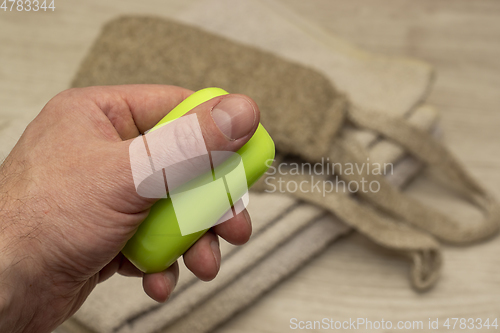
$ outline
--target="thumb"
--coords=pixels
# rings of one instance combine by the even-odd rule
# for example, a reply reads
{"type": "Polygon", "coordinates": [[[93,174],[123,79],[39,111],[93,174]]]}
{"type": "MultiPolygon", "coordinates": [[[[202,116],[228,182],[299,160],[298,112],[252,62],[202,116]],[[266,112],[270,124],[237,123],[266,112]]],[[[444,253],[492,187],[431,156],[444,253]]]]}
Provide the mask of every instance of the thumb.
{"type": "Polygon", "coordinates": [[[209,153],[213,151],[236,151],[244,145],[252,136],[258,126],[260,113],[256,104],[252,99],[243,95],[224,95],[210,100],[196,107],[184,116],[142,136],[127,142],[131,177],[133,181],[133,189],[140,198],[150,205],[155,201],[165,196],[168,191],[200,175],[211,171],[212,162],[209,153]]]}
{"type": "Polygon", "coordinates": [[[209,151],[214,151],[218,150],[225,151],[235,151],[242,147],[252,136],[259,124],[260,114],[257,104],[250,98],[244,95],[234,94],[230,94],[214,98],[198,106],[186,114],[186,116],[196,114],[200,125],[204,140],[209,151]]]}

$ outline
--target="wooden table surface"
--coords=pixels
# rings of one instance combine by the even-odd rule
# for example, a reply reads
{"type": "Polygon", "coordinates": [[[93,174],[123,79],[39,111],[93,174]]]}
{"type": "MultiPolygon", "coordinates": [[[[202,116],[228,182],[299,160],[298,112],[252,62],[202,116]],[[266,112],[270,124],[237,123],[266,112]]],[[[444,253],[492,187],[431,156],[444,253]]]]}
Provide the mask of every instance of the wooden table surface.
{"type": "MultiPolygon", "coordinates": [[[[370,51],[392,55],[404,55],[422,58],[436,67],[438,76],[427,102],[440,108],[445,142],[478,178],[500,197],[500,2],[493,0],[307,0],[283,0],[289,6],[326,29],[370,51]]],[[[217,332],[290,332],[290,319],[306,320],[367,318],[373,321],[423,321],[427,332],[428,320],[440,319],[440,331],[449,331],[442,325],[447,318],[493,318],[500,317],[500,238],[470,247],[444,247],[445,266],[441,279],[434,290],[420,295],[409,287],[407,276],[410,268],[407,262],[379,248],[356,233],[339,241],[248,309],[220,328],[217,332]]],[[[22,113],[28,117],[34,116],[51,96],[66,88],[102,23],[120,13],[155,13],[162,0],[134,1],[60,1],[55,13],[6,13],[0,10],[0,119],[10,118],[22,113]]],[[[452,210],[466,220],[474,215],[452,200],[444,199],[445,192],[426,179],[419,179],[407,190],[424,201],[436,203],[452,210]]],[[[489,331],[484,329],[454,331],[489,331]]]]}

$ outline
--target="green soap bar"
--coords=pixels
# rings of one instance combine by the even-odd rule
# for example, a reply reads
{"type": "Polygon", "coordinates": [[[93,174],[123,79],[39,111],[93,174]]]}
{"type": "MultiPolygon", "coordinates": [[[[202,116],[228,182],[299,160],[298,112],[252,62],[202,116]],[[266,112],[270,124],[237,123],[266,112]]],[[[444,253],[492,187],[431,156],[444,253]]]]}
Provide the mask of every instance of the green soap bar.
{"type": "MultiPolygon", "coordinates": [[[[142,223],[134,235],[123,248],[122,252],[137,268],[146,273],[151,273],[163,271],[171,265],[197,241],[204,233],[222,217],[227,210],[228,197],[231,204],[241,198],[246,192],[268,169],[268,160],[274,159],[275,153],[274,142],[260,123],[258,128],[250,140],[234,154],[219,166],[214,167],[213,172],[198,177],[177,189],[166,198],[161,199],[153,205],[148,216],[142,223]],[[225,178],[225,186],[221,192],[220,182],[215,182],[213,178],[218,179],[225,178]],[[189,225],[180,226],[178,221],[181,217],[183,221],[189,221],[189,225]],[[197,231],[190,233],[186,232],[186,228],[197,231]],[[172,198],[175,198],[175,212],[172,198]]],[[[151,132],[182,116],[195,107],[211,99],[229,93],[219,88],[206,88],[192,94],[177,106],[154,127],[151,132]]]]}

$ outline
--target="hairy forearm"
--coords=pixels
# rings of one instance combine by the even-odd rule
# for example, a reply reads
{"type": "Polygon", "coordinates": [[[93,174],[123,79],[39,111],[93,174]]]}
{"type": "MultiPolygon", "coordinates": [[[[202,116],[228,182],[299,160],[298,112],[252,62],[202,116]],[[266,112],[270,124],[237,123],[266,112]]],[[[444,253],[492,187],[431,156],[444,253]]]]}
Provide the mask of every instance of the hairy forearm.
{"type": "Polygon", "coordinates": [[[63,278],[64,272],[56,272],[48,273],[48,258],[57,259],[52,250],[55,246],[51,242],[50,238],[45,236],[46,228],[41,228],[45,219],[50,218],[46,214],[53,208],[48,203],[44,195],[37,191],[36,182],[30,175],[27,163],[12,165],[8,158],[0,168],[0,332],[4,333],[33,332],[51,332],[66,317],[73,313],[77,309],[67,301],[76,295],[68,295],[65,291],[66,284],[70,283],[79,285],[83,283],[76,279],[70,280],[63,278]]]}
{"type": "Polygon", "coordinates": [[[15,268],[20,265],[14,258],[10,256],[9,251],[2,247],[0,254],[0,332],[23,332],[29,324],[29,320],[25,315],[30,313],[32,304],[25,304],[26,308],[21,305],[20,299],[25,299],[26,286],[22,283],[23,279],[20,273],[22,273],[15,268]]]}
{"type": "Polygon", "coordinates": [[[36,299],[36,293],[32,292],[40,283],[34,274],[35,270],[30,270],[30,266],[34,266],[34,259],[26,249],[30,246],[29,234],[25,232],[27,227],[32,223],[27,215],[22,214],[23,207],[28,210],[25,199],[17,195],[16,187],[22,184],[19,178],[21,170],[17,168],[16,172],[11,172],[12,166],[8,159],[0,167],[0,332],[29,332],[38,306],[36,299]]]}
{"type": "Polygon", "coordinates": [[[19,300],[27,298],[26,292],[27,283],[25,283],[23,258],[20,258],[15,249],[15,239],[9,234],[8,227],[5,226],[6,216],[5,211],[0,211],[0,222],[2,226],[2,231],[0,235],[0,332],[23,332],[29,323],[29,319],[25,319],[23,315],[29,314],[31,311],[32,302],[26,304],[24,309],[19,300]]]}
{"type": "Polygon", "coordinates": [[[0,167],[0,332],[23,332],[29,324],[29,319],[24,319],[22,313],[28,314],[30,311],[29,307],[33,304],[26,304],[28,308],[23,309],[20,302],[17,300],[26,298],[26,288],[23,265],[24,264],[22,256],[18,250],[18,244],[21,242],[19,236],[15,235],[12,226],[18,223],[14,208],[13,201],[10,192],[9,175],[6,174],[6,169],[5,164],[0,167]]]}

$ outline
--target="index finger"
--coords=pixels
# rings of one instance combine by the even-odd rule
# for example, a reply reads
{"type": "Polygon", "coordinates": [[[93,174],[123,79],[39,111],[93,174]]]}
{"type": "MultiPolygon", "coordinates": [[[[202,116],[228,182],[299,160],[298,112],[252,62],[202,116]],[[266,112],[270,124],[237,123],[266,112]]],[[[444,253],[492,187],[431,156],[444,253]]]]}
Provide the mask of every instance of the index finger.
{"type": "Polygon", "coordinates": [[[194,91],[180,87],[168,85],[157,85],[138,84],[134,85],[98,86],[83,88],[78,88],[98,106],[107,117],[113,125],[122,139],[125,140],[133,138],[153,127],[157,123],[176,106],[194,92],[194,91]]]}

